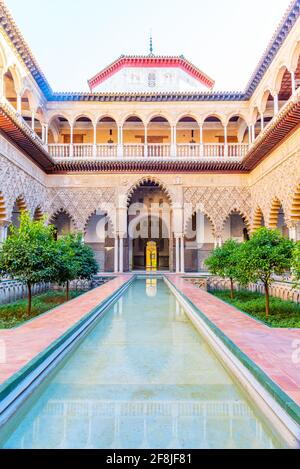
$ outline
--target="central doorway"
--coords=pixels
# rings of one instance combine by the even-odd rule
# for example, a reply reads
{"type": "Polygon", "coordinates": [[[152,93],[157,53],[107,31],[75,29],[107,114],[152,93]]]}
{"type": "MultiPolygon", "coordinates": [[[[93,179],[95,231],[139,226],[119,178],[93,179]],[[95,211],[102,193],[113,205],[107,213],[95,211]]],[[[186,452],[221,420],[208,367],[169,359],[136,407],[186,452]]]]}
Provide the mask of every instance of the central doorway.
{"type": "Polygon", "coordinates": [[[157,243],[153,241],[149,241],[146,245],[146,270],[149,271],[157,271],[158,264],[158,260],[157,243]]]}
{"type": "Polygon", "coordinates": [[[150,181],[145,181],[134,190],[129,205],[128,214],[129,252],[129,270],[169,271],[172,264],[172,244],[170,241],[171,206],[168,196],[165,192],[156,182],[150,181]]]}

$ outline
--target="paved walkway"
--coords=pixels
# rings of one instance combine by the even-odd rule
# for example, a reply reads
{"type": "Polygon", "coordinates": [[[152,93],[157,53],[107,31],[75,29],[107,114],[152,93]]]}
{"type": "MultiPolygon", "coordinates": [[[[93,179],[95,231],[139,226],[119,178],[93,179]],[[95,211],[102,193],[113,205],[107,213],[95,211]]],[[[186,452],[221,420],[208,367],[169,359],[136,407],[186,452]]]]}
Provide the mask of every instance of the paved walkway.
{"type": "Polygon", "coordinates": [[[177,276],[167,275],[168,279],[187,297],[199,308],[203,314],[221,330],[230,339],[276,383],[300,406],[300,351],[298,354],[298,359],[299,363],[293,363],[292,355],[295,350],[293,347],[298,340],[298,351],[300,348],[300,330],[294,329],[274,329],[258,322],[250,317],[239,311],[234,307],[225,303],[183,279],[181,276],[177,276]]]}
{"type": "Polygon", "coordinates": [[[123,284],[129,280],[130,275],[120,275],[99,287],[67,303],[62,305],[47,313],[17,328],[9,330],[0,330],[0,385],[24,366],[38,354],[46,348],[106,298],[120,288],[123,284]]]}

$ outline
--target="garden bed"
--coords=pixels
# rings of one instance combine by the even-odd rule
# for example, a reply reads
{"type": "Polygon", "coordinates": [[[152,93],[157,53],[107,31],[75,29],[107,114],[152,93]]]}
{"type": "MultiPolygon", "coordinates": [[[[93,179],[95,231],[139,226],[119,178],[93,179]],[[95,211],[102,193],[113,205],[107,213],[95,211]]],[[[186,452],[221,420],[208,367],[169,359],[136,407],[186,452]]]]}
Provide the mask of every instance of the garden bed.
{"type": "Polygon", "coordinates": [[[222,291],[218,290],[210,291],[210,293],[222,300],[234,306],[238,309],[263,322],[272,327],[285,328],[300,328],[300,305],[290,301],[285,301],[278,298],[270,297],[270,314],[268,319],[266,318],[265,307],[265,296],[259,293],[247,291],[244,290],[235,292],[235,298],[231,300],[229,290],[222,291]]]}
{"type": "MultiPolygon", "coordinates": [[[[37,295],[32,298],[32,310],[29,316],[27,312],[27,299],[20,300],[14,303],[0,306],[0,329],[9,329],[20,325],[25,322],[34,318],[66,302],[66,297],[64,292],[58,291],[51,291],[40,295],[37,295]]],[[[70,291],[70,300],[82,294],[84,292],[78,291],[70,291]]]]}

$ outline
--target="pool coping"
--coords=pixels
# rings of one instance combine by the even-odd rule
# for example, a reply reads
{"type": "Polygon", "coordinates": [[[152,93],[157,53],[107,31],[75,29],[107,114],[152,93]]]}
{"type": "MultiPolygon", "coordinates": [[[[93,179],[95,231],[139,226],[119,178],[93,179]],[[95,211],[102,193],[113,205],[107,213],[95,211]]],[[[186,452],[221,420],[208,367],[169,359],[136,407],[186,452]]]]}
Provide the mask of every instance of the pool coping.
{"type": "MultiPolygon", "coordinates": [[[[245,353],[215,324],[172,282],[172,279],[165,276],[167,280],[171,283],[174,288],[195,311],[210,329],[225,345],[233,354],[251,373],[265,389],[298,425],[300,426],[300,406],[284,391],[280,387],[277,383],[276,383],[245,353]]],[[[236,308],[235,309],[243,314],[243,313],[236,308]]],[[[251,319],[255,320],[255,319],[250,316],[251,319]]]]}
{"type": "MultiPolygon", "coordinates": [[[[110,306],[124,293],[137,276],[133,275],[111,294],[104,298],[98,305],[93,308],[55,340],[52,342],[44,349],[32,358],[27,364],[23,366],[0,385],[0,426],[4,424],[7,419],[1,423],[1,415],[5,413],[6,409],[16,401],[19,397],[13,396],[11,401],[3,407],[3,402],[9,398],[17,389],[24,382],[26,389],[33,383],[25,383],[26,379],[44,363],[61,347],[68,341],[74,337],[72,344],[77,339],[79,340],[84,332],[79,332],[84,326],[88,329],[90,325],[88,320],[92,320],[92,324],[103,315],[106,309],[110,306]],[[3,409],[1,409],[1,405],[2,403],[3,409]],[[78,334],[76,338],[76,333],[78,334]]],[[[21,395],[22,391],[17,394],[21,395]]],[[[53,312],[53,309],[49,311],[53,312]]],[[[42,314],[48,314],[46,312],[42,314]]]]}

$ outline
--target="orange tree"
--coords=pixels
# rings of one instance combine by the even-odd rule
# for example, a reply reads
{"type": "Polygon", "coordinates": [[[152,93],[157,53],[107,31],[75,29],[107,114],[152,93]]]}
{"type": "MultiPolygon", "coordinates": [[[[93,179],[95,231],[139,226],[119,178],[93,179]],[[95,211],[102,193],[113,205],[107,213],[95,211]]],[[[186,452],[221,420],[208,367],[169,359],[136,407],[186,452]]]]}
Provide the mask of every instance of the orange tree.
{"type": "Polygon", "coordinates": [[[222,278],[226,278],[230,279],[231,291],[231,299],[235,298],[234,297],[234,280],[236,280],[237,270],[237,253],[239,249],[240,245],[237,241],[230,239],[225,242],[222,246],[215,249],[209,257],[205,260],[205,264],[208,268],[211,273],[218,276],[222,278]]]}
{"type": "Polygon", "coordinates": [[[262,282],[264,286],[266,299],[266,316],[269,317],[270,308],[269,293],[271,284],[274,282],[274,275],[281,275],[292,267],[292,257],[294,246],[294,242],[286,238],[277,230],[271,230],[263,227],[254,232],[249,241],[241,245],[237,255],[237,278],[240,283],[246,285],[250,283],[262,282]]]}
{"type": "Polygon", "coordinates": [[[0,270],[1,272],[25,283],[28,289],[28,304],[27,313],[31,314],[32,296],[32,286],[37,283],[44,281],[52,281],[55,275],[56,267],[56,250],[53,226],[45,226],[45,219],[37,221],[31,220],[29,213],[23,211],[20,217],[20,227],[10,226],[10,234],[3,244],[0,251],[0,270]]]}

